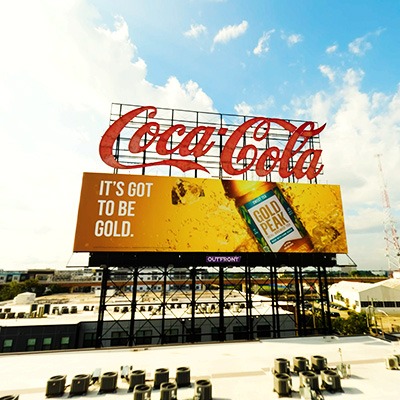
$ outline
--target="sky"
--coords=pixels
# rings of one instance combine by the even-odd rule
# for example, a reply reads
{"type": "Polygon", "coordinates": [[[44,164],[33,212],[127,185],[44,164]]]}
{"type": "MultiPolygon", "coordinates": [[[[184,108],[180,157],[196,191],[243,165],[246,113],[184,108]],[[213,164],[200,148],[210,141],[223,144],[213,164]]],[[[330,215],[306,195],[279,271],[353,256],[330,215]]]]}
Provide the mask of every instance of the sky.
{"type": "Polygon", "coordinates": [[[391,0],[334,2],[322,0],[291,1],[287,0],[81,0],[15,0],[0,3],[0,133],[1,137],[0,224],[0,269],[59,268],[74,264],[73,244],[83,172],[113,172],[101,160],[98,153],[99,141],[108,126],[112,102],[165,107],[316,121],[327,125],[321,137],[324,173],[318,182],[341,186],[349,255],[359,269],[386,269],[388,265],[386,254],[385,225],[396,227],[400,214],[400,90],[400,58],[398,48],[400,33],[400,2],[391,0]],[[384,207],[383,196],[384,188],[389,197],[390,209],[384,207]]]}

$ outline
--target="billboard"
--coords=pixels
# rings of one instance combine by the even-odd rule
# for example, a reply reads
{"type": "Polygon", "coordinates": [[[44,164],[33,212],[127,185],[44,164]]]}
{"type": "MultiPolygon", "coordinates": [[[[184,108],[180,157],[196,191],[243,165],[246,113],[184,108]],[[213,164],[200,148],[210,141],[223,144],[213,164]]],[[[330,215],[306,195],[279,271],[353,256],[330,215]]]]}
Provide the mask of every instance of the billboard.
{"type": "Polygon", "coordinates": [[[249,252],[347,253],[346,239],[340,189],[337,185],[316,185],[300,183],[277,183],[257,181],[209,179],[163,176],[109,174],[101,173],[84,173],[78,215],[74,247],[74,252],[197,252],[216,253],[249,252]]]}

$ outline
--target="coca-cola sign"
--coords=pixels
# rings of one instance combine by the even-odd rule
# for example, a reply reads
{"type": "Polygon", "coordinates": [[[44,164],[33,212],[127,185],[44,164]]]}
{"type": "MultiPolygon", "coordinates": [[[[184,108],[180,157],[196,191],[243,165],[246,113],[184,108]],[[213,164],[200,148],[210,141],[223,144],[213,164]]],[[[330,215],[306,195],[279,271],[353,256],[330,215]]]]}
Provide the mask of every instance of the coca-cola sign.
{"type": "Polygon", "coordinates": [[[210,173],[207,157],[219,158],[219,167],[225,175],[236,176],[245,174],[250,170],[260,177],[264,177],[276,171],[282,179],[294,178],[299,180],[305,177],[310,180],[314,179],[322,172],[321,149],[315,147],[317,136],[325,129],[325,124],[318,128],[314,122],[308,121],[297,123],[277,118],[257,117],[249,118],[240,123],[224,126],[222,117],[220,124],[208,124],[189,121],[175,123],[173,117],[167,126],[165,120],[156,116],[159,110],[153,106],[143,106],[132,109],[113,121],[102,137],[99,150],[101,159],[108,165],[117,169],[130,169],[163,166],[175,167],[184,172],[192,170],[210,173]],[[125,155],[136,156],[136,163],[124,161],[119,156],[123,150],[125,155]],[[129,132],[124,138],[125,148],[122,150],[121,131],[129,132]],[[156,157],[146,157],[146,152],[151,151],[156,157]],[[283,131],[286,136],[282,136],[283,131]]]}

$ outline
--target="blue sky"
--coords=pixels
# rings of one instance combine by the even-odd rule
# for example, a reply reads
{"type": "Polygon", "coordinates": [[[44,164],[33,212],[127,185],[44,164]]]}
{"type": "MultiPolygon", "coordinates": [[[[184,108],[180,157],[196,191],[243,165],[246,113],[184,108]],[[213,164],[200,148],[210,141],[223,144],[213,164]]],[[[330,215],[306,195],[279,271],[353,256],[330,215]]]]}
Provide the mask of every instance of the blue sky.
{"type": "Polygon", "coordinates": [[[325,168],[320,182],[341,185],[350,256],[361,269],[386,269],[384,230],[385,215],[382,204],[382,190],[376,154],[380,154],[395,222],[399,217],[400,185],[399,168],[400,113],[399,70],[400,2],[390,0],[376,1],[200,0],[67,0],[56,2],[49,0],[17,0],[1,4],[0,23],[0,48],[3,55],[0,67],[0,131],[3,151],[0,161],[3,173],[0,185],[0,236],[3,246],[0,268],[64,267],[71,259],[82,172],[111,172],[98,157],[98,143],[108,124],[111,102],[120,102],[244,114],[293,119],[311,119],[327,126],[321,138],[325,168]]]}

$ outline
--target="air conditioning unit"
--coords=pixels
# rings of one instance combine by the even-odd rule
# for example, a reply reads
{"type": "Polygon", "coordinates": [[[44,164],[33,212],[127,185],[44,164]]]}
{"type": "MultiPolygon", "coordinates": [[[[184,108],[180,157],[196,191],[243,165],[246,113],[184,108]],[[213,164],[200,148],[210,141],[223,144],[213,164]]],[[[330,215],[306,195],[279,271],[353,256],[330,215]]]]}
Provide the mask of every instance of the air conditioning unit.
{"type": "Polygon", "coordinates": [[[385,361],[386,368],[392,370],[399,369],[399,361],[395,354],[386,358],[385,361]]]}
{"type": "Polygon", "coordinates": [[[295,373],[299,373],[303,371],[307,371],[309,368],[309,363],[308,359],[304,357],[299,356],[293,358],[293,370],[295,373]]]}
{"type": "Polygon", "coordinates": [[[280,396],[278,397],[285,396],[291,396],[292,383],[289,375],[284,373],[279,373],[281,374],[275,374],[274,377],[274,391],[280,396]]]}
{"type": "Polygon", "coordinates": [[[274,373],[278,373],[279,374],[283,373],[286,374],[290,374],[290,363],[287,359],[283,358],[276,358],[274,361],[274,373]]]}
{"type": "Polygon", "coordinates": [[[311,356],[311,368],[313,371],[318,373],[322,371],[323,370],[327,369],[327,360],[325,357],[318,355],[313,355],[315,356],[311,356]]]}
{"type": "Polygon", "coordinates": [[[175,378],[178,388],[185,387],[187,387],[191,385],[190,379],[190,368],[188,367],[178,367],[176,371],[176,378],[175,378]]]}
{"type": "Polygon", "coordinates": [[[160,385],[165,382],[168,382],[169,380],[169,369],[165,368],[160,368],[156,369],[154,377],[154,388],[156,389],[160,389],[160,385]]]}
{"type": "Polygon", "coordinates": [[[314,372],[310,371],[301,371],[299,374],[300,383],[300,387],[304,387],[308,386],[309,387],[313,390],[319,390],[319,379],[318,375],[314,372]]]}
{"type": "Polygon", "coordinates": [[[177,387],[176,383],[172,382],[165,382],[161,384],[160,389],[160,400],[176,400],[177,398],[177,387]]]}
{"type": "Polygon", "coordinates": [[[201,400],[212,400],[212,386],[210,381],[205,379],[200,379],[195,382],[195,398],[201,400]]]}
{"type": "Polygon", "coordinates": [[[133,399],[136,400],[151,400],[151,386],[150,386],[146,384],[140,384],[135,386],[133,394],[133,399]]]}
{"type": "Polygon", "coordinates": [[[322,371],[321,372],[321,378],[322,382],[321,387],[332,393],[337,392],[343,392],[343,390],[341,386],[341,380],[339,375],[336,371],[327,369],[322,371]]]}
{"type": "Polygon", "coordinates": [[[139,385],[143,385],[145,382],[145,376],[146,374],[144,370],[133,370],[129,375],[129,385],[128,392],[132,392],[138,384],[139,385]]]}
{"type": "Polygon", "coordinates": [[[46,393],[46,397],[56,397],[64,395],[66,379],[66,375],[58,375],[50,378],[47,382],[46,393]]]}
{"type": "Polygon", "coordinates": [[[74,376],[74,377],[71,382],[70,393],[70,398],[71,396],[80,395],[85,395],[87,392],[89,387],[90,379],[90,375],[86,374],[81,374],[74,376]]]}
{"type": "Polygon", "coordinates": [[[106,372],[101,376],[100,383],[100,388],[99,393],[105,393],[116,392],[117,388],[117,384],[118,374],[117,372],[106,372]]]}

